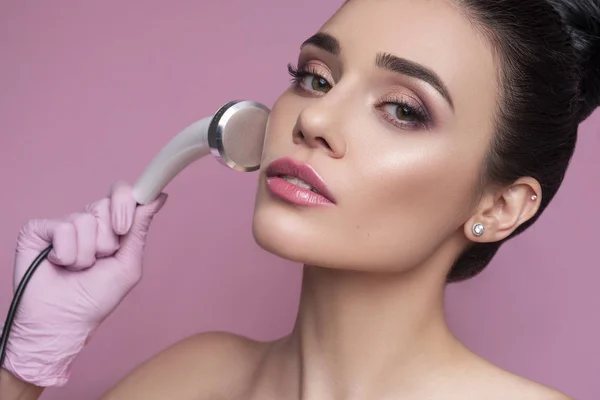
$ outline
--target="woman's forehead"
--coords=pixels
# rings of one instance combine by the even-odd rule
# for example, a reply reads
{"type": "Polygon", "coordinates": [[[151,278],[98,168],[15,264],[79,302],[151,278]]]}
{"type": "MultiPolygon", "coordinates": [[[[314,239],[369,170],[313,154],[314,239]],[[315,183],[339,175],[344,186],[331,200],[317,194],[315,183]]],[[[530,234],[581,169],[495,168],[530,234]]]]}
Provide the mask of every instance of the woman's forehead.
{"type": "Polygon", "coordinates": [[[458,103],[472,101],[474,96],[484,103],[495,104],[497,66],[492,47],[485,37],[457,6],[454,2],[447,0],[352,0],[342,8],[324,24],[321,30],[336,38],[340,48],[339,60],[343,63],[345,68],[375,68],[377,55],[383,53],[392,54],[415,62],[425,66],[435,72],[442,80],[458,103]]]}
{"type": "Polygon", "coordinates": [[[343,7],[322,26],[321,30],[330,33],[338,39],[342,48],[342,55],[347,57],[373,55],[380,52],[399,53],[404,57],[413,56],[419,63],[429,59],[439,64],[438,69],[446,64],[451,65],[454,60],[463,65],[462,60],[476,59],[493,61],[491,47],[485,38],[458,8],[455,4],[446,0],[354,0],[343,7]]]}

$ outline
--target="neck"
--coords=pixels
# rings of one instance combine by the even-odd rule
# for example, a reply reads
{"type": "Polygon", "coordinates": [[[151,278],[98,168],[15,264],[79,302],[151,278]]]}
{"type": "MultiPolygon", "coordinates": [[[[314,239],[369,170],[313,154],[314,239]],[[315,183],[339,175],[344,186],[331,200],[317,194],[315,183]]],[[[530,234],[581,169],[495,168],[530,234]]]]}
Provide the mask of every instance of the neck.
{"type": "Polygon", "coordinates": [[[434,278],[428,278],[423,270],[400,273],[366,273],[305,266],[299,313],[294,330],[287,342],[300,377],[300,399],[345,399],[374,398],[385,395],[386,387],[398,387],[400,381],[406,381],[407,391],[411,391],[410,387],[439,373],[449,362],[458,343],[446,326],[443,306],[444,282],[434,278]]]}

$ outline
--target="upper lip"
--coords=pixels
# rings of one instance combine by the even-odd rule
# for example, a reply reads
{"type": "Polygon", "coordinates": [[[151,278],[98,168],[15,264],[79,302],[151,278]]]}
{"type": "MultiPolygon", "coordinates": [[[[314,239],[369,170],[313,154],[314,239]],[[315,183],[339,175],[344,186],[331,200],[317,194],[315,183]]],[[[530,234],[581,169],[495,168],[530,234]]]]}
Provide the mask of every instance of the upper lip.
{"type": "Polygon", "coordinates": [[[299,162],[287,157],[276,160],[269,164],[266,170],[267,177],[284,176],[284,175],[297,178],[302,180],[311,186],[323,196],[333,203],[335,203],[335,200],[324,181],[314,169],[307,164],[299,162]]]}

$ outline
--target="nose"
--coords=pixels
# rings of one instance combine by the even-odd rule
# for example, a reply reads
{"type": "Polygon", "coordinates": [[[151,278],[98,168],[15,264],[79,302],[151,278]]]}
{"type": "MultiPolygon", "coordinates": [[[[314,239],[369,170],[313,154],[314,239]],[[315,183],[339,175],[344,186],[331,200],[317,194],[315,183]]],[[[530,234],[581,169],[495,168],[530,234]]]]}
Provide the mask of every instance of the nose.
{"type": "Polygon", "coordinates": [[[341,158],[345,155],[347,145],[344,136],[340,133],[341,127],[336,122],[335,112],[331,109],[331,105],[327,105],[318,101],[302,110],[298,118],[293,134],[293,139],[294,143],[323,151],[333,158],[341,158]]]}

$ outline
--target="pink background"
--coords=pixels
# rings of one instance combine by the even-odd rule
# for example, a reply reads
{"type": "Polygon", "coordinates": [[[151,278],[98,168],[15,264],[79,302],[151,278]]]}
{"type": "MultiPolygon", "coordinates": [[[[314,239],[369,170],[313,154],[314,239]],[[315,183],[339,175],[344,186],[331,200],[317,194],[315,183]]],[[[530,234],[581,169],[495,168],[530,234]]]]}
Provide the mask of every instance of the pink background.
{"type": "MultiPolygon", "coordinates": [[[[305,0],[298,2],[275,0],[191,1],[115,1],[91,2],[56,0],[52,2],[5,0],[0,5],[0,178],[5,191],[0,202],[0,308],[3,320],[11,295],[11,276],[14,242],[21,224],[31,217],[58,217],[106,194],[110,182],[121,178],[134,181],[158,149],[183,127],[235,98],[255,99],[270,105],[288,83],[286,63],[295,61],[298,45],[318,28],[342,0],[305,0]]],[[[79,359],[71,381],[66,388],[48,390],[43,399],[94,399],[142,360],[183,337],[205,330],[229,330],[262,339],[278,337],[290,330],[298,301],[300,268],[261,251],[252,240],[250,228],[256,175],[229,171],[208,157],[186,170],[169,186],[170,202],[157,219],[150,237],[145,280],[106,322],[79,359]],[[198,248],[208,253],[195,259],[198,248]]],[[[580,144],[564,187],[544,217],[530,231],[504,248],[486,273],[470,282],[448,289],[448,310],[453,328],[468,345],[500,366],[563,390],[578,399],[600,399],[600,315],[598,244],[600,189],[600,113],[583,125],[580,144]]]]}

